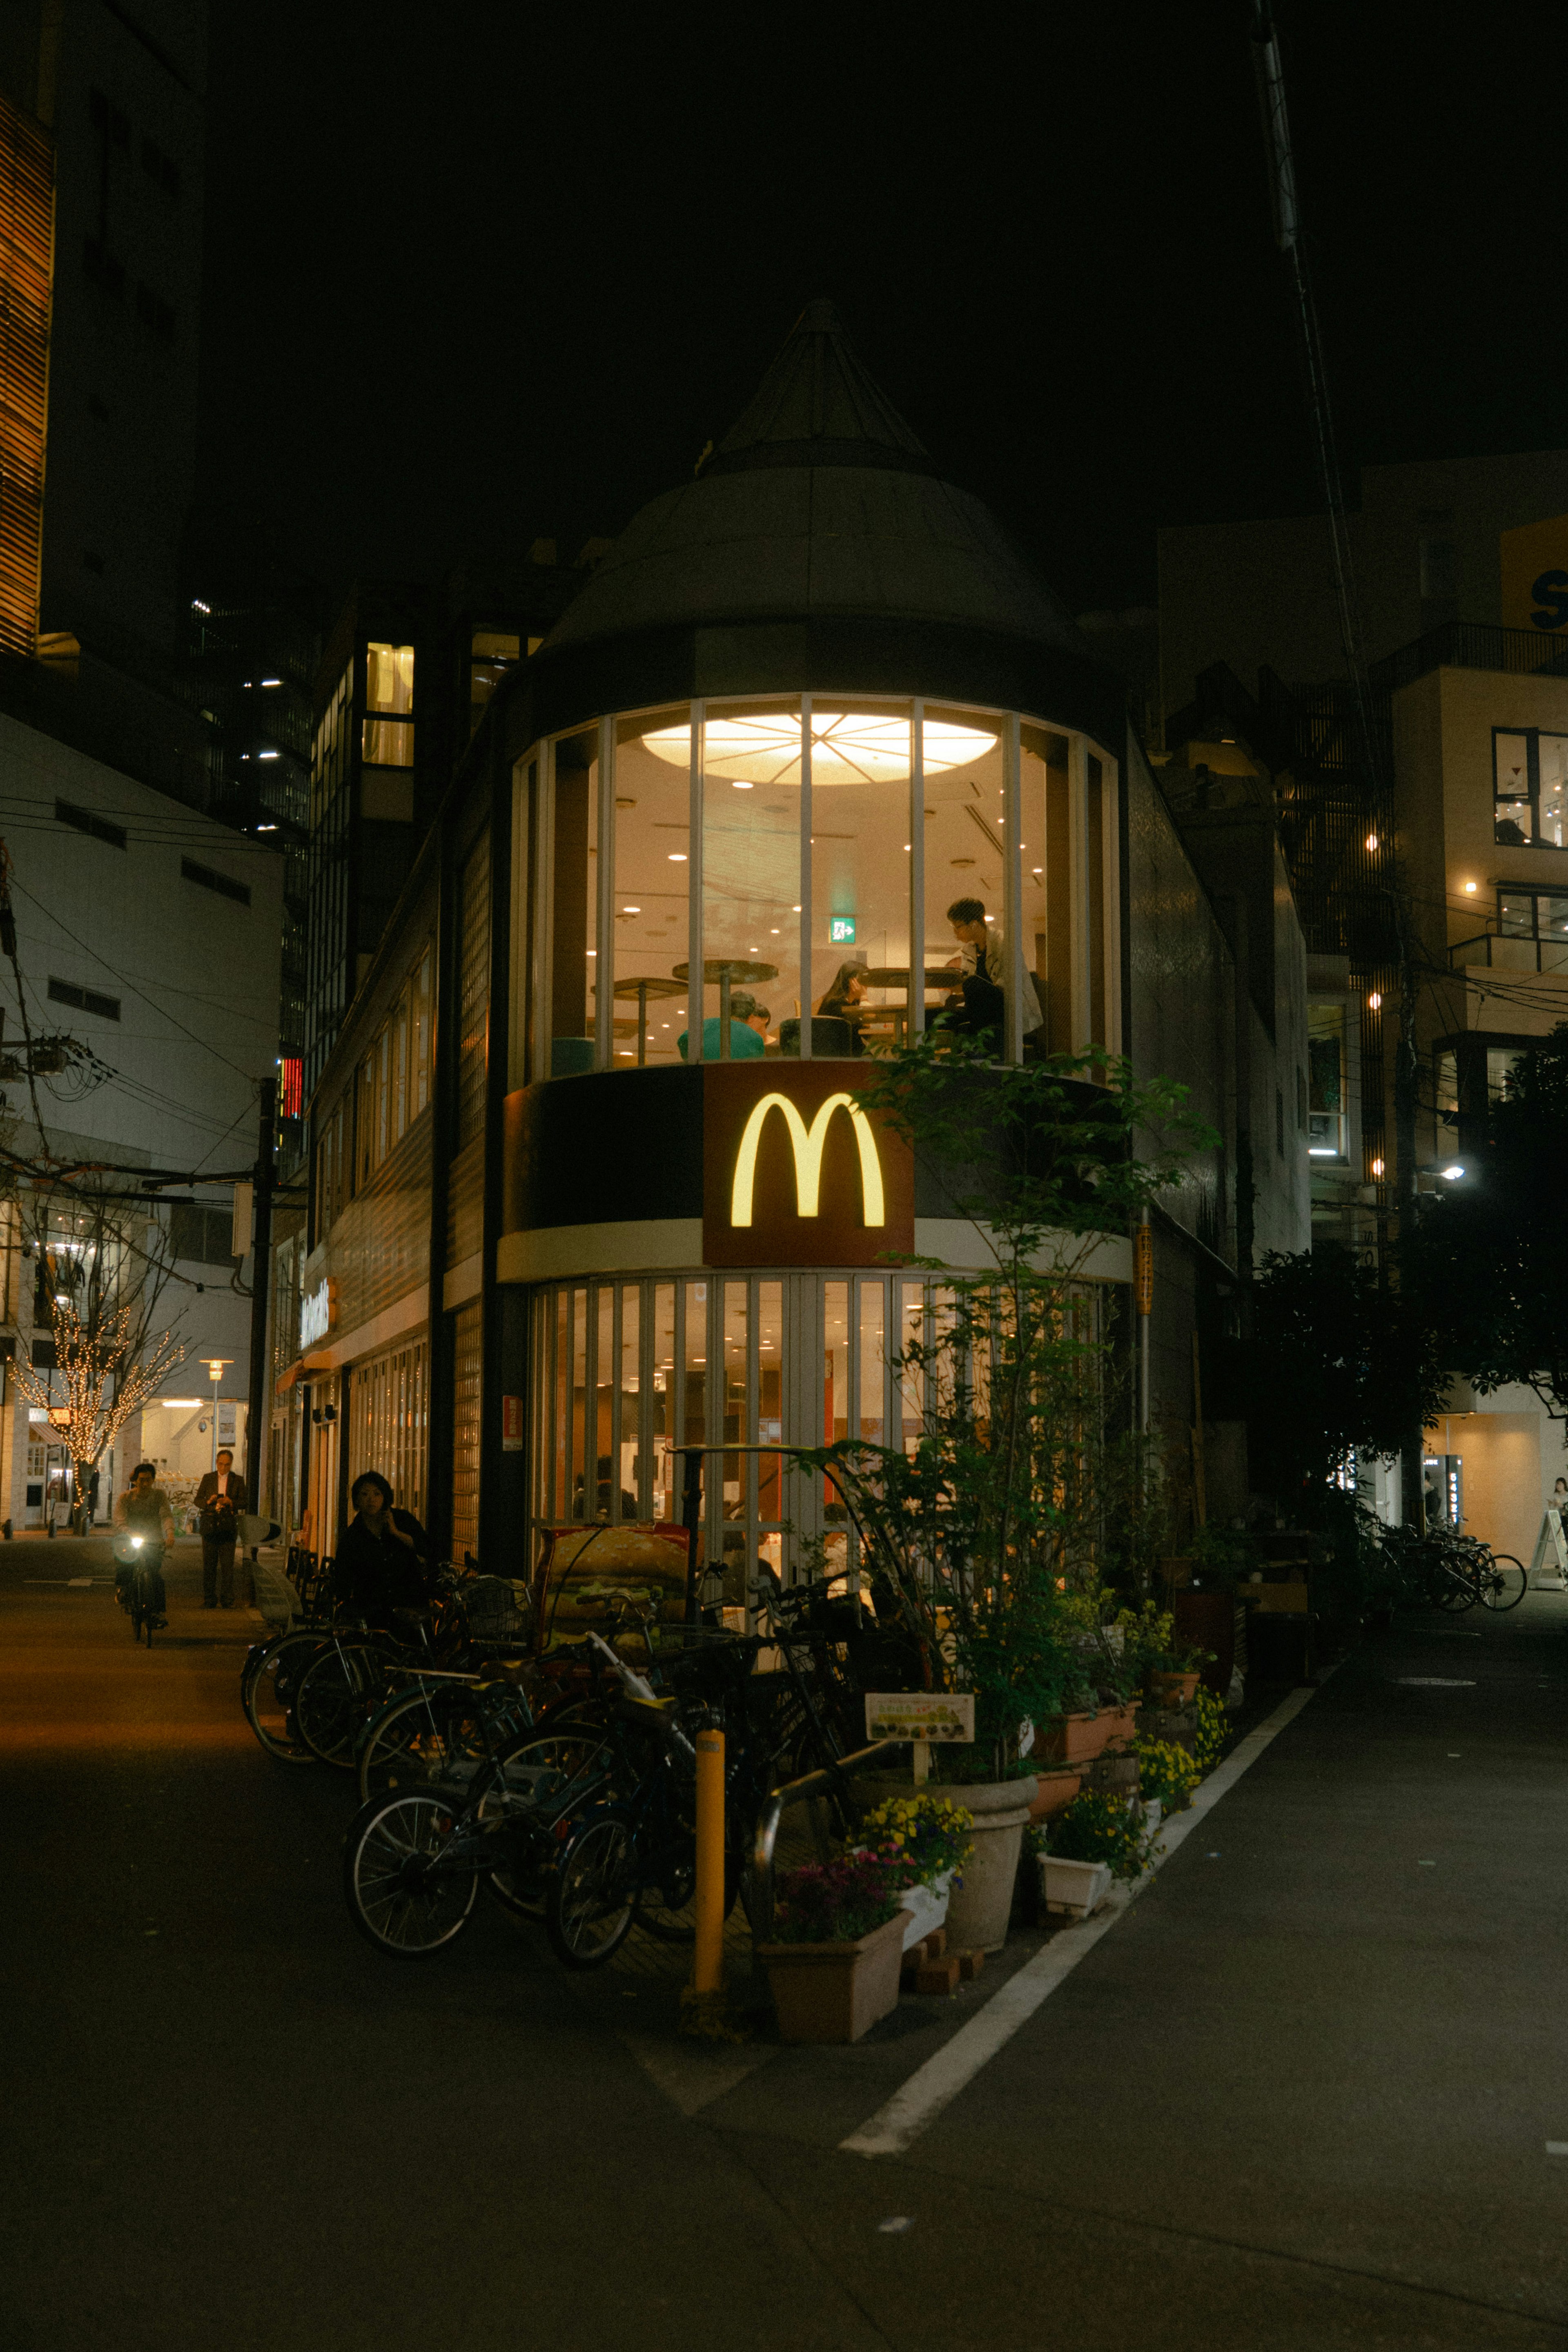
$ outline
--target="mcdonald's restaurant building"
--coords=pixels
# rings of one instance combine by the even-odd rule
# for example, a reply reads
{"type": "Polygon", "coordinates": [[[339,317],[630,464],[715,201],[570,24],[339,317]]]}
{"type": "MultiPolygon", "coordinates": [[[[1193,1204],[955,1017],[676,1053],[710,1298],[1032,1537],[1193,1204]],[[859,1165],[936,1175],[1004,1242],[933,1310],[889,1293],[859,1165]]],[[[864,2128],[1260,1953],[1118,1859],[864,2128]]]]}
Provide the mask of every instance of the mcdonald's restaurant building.
{"type": "Polygon", "coordinates": [[[498,686],[361,984],[312,1100],[310,1210],[276,1264],[271,1485],[275,1506],[329,1549],[358,1472],[379,1467],[451,1553],[520,1567],[539,1528],[583,1517],[677,1519],[683,1446],[712,1445],[704,1493],[704,1548],[737,1602],[748,1561],[786,1559],[785,1521],[841,1555],[847,1533],[766,1448],[846,1436],[908,1442],[920,1411],[897,1359],[941,1307],[941,1277],[887,1265],[898,1254],[979,1267],[985,1246],[895,1135],[860,1105],[879,1055],[929,1023],[954,982],[956,900],[982,902],[987,966],[1001,986],[1003,1058],[1101,1044],[1185,1085],[1220,1140],[1195,1161],[1156,1225],[1153,1314],[1133,1313],[1131,1240],[1108,1236],[1087,1268],[1087,1292],[1107,1334],[1145,1349],[1147,1410],[1190,1418],[1196,1321],[1235,1286],[1239,1212],[1257,1249],[1306,1244],[1305,958],[1276,845],[1247,850],[1231,880],[1252,921],[1227,927],[1225,894],[1201,877],[1125,716],[1124,693],[983,505],[946,479],[850,351],[829,305],[806,311],[740,421],[695,478],[639,513],[538,651],[498,686]]]}

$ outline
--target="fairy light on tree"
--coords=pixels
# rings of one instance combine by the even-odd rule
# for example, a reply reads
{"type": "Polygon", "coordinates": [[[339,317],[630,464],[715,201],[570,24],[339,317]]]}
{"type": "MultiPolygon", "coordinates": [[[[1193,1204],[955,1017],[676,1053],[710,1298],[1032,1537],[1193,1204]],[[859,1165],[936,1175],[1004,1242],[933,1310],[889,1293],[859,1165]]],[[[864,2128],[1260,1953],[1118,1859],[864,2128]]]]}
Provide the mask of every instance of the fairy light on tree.
{"type": "Polygon", "coordinates": [[[98,1318],[96,1328],[84,1324],[73,1302],[57,1296],[50,1304],[56,1362],[52,1379],[42,1379],[22,1354],[14,1359],[14,1370],[22,1394],[30,1405],[47,1410],[49,1420],[72,1458],[78,1512],[89,1491],[93,1473],[126,1423],[146,1404],[183,1356],[183,1347],[167,1331],[137,1351],[135,1307],[126,1304],[98,1318]],[[50,1393],[57,1382],[63,1388],[63,1396],[50,1393]]]}

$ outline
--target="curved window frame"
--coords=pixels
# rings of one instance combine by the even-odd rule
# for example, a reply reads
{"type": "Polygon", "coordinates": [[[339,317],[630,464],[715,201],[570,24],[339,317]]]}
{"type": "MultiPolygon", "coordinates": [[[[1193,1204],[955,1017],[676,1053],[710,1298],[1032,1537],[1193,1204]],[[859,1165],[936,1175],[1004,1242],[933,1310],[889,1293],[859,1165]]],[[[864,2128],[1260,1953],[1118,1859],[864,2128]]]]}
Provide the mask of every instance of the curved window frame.
{"type": "MultiPolygon", "coordinates": [[[[1067,739],[1071,1033],[1075,1047],[1093,1043],[1122,1051],[1120,759],[1087,734],[1042,717],[942,698],[942,710],[969,710],[997,728],[1002,765],[1003,818],[1004,1061],[1023,1060],[1024,952],[1021,738],[1025,727],[1067,739]]],[[[513,1026],[521,1044],[513,1083],[528,1084],[552,1076],[551,977],[553,959],[555,744],[593,731],[596,740],[595,859],[592,896],[595,982],[591,1068],[600,1072],[617,1068],[614,1037],[616,753],[618,732],[640,716],[665,716],[673,706],[655,704],[580,723],[531,747],[515,764],[519,882],[528,875],[528,938],[514,961],[517,992],[528,993],[527,1012],[513,1026]]],[[[753,696],[689,703],[687,996],[685,1013],[689,1061],[703,1059],[704,732],[709,716],[756,700],[753,696]]],[[[906,710],[911,726],[908,794],[910,939],[921,938],[925,926],[924,735],[926,698],[872,693],[853,698],[879,709],[906,710]]],[[[810,971],[813,935],[811,855],[811,691],[800,690],[800,970],[810,971]]],[[[908,1034],[918,1034],[925,1019],[923,982],[912,956],[905,1014],[908,1034]]],[[[800,1058],[811,1059],[810,1023],[805,1021],[800,1037],[800,1058]]],[[[815,698],[842,704],[845,690],[815,698]]]]}

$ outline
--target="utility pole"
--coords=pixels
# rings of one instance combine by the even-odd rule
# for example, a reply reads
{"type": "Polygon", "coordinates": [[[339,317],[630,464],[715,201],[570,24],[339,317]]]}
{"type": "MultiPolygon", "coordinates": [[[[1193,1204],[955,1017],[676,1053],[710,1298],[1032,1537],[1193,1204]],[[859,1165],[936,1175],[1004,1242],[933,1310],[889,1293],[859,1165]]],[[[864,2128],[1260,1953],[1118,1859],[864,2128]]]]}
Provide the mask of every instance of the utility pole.
{"type": "Polygon", "coordinates": [[[246,1484],[250,1510],[259,1514],[265,1462],[264,1420],[266,1388],[272,1200],[276,1181],[276,1078],[270,1073],[260,1080],[257,1157],[255,1169],[252,1238],[253,1267],[246,1462],[246,1484]]]}
{"type": "MultiPolygon", "coordinates": [[[[1252,57],[1270,176],[1270,190],[1276,244],[1290,264],[1314,449],[1330,525],[1340,635],[1354,701],[1355,728],[1372,828],[1380,835],[1392,827],[1391,780],[1382,774],[1328,380],[1301,222],[1281,52],[1270,0],[1252,0],[1252,57]]],[[[1399,1035],[1395,1050],[1396,1200],[1400,1237],[1412,1232],[1416,1213],[1416,1133],[1418,1078],[1416,1025],[1417,985],[1410,905],[1396,870],[1389,891],[1399,976],[1399,1035]]],[[[1402,1514],[1407,1524],[1423,1525],[1422,1461],[1425,1434],[1417,1426],[1402,1447],[1402,1514]]]]}

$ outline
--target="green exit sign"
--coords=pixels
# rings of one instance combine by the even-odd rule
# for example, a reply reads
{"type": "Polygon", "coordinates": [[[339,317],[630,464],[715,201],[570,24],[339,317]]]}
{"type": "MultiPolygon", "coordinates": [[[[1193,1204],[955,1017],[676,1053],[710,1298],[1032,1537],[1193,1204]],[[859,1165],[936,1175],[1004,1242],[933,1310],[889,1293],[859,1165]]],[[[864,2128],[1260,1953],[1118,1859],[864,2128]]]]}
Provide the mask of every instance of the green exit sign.
{"type": "Polygon", "coordinates": [[[854,944],[856,937],[856,925],[854,917],[843,916],[833,916],[830,921],[830,940],[831,944],[854,944]]]}

